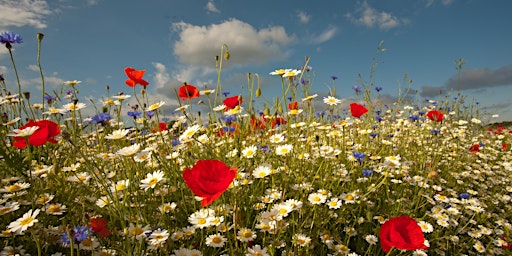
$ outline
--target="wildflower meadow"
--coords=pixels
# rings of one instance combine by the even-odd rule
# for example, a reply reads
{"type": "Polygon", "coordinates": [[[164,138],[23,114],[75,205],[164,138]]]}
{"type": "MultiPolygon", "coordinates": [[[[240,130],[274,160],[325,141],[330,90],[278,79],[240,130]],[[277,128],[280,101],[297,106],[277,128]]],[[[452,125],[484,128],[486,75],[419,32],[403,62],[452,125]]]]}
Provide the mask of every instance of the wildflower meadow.
{"type": "MultiPolygon", "coordinates": [[[[41,90],[38,94],[23,92],[16,68],[16,52],[11,50],[24,41],[20,35],[10,32],[0,33],[1,46],[8,49],[15,79],[0,77],[1,142],[0,147],[0,255],[259,255],[512,255],[512,182],[511,132],[507,127],[486,125],[484,116],[477,107],[468,105],[461,94],[440,101],[420,99],[409,88],[392,104],[384,104],[380,97],[383,86],[374,83],[374,64],[368,82],[362,81],[353,88],[357,100],[347,105],[337,95],[334,85],[325,97],[311,93],[312,83],[301,83],[312,76],[306,58],[301,68],[269,68],[269,74],[247,74],[247,92],[239,95],[226,94],[222,88],[222,64],[231,58],[227,45],[222,45],[215,64],[218,74],[217,83],[210,88],[202,89],[185,81],[174,90],[180,106],[171,113],[162,110],[166,101],[157,101],[145,90],[152,85],[144,79],[144,63],[129,63],[120,69],[126,72],[125,90],[102,101],[86,102],[79,99],[80,80],[67,81],[60,91],[47,91],[38,52],[38,66],[41,72],[41,90]],[[281,90],[280,94],[263,102],[259,78],[268,75],[281,90]],[[198,99],[210,109],[199,113],[198,99]],[[94,115],[84,115],[86,109],[94,109],[94,115]]],[[[37,33],[38,46],[45,36],[37,33]]]]}

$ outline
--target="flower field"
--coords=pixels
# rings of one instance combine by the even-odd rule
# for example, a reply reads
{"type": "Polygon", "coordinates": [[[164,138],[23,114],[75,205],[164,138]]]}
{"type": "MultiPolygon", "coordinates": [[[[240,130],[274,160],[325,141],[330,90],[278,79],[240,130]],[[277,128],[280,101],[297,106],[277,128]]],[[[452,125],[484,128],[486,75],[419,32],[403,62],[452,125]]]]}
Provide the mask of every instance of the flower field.
{"type": "MultiPolygon", "coordinates": [[[[309,93],[312,85],[300,83],[309,75],[307,61],[302,69],[278,69],[269,73],[282,88],[282,93],[259,109],[255,106],[262,92],[256,75],[248,74],[247,94],[231,95],[223,92],[220,76],[223,61],[229,61],[228,47],[222,47],[218,65],[219,80],[214,88],[200,91],[195,85],[185,83],[175,90],[181,105],[172,113],[163,112],[164,101],[153,101],[145,88],[152,85],[144,79],[144,70],[126,67],[126,92],[112,95],[89,118],[82,111],[95,107],[78,99],[79,81],[66,81],[61,94],[45,91],[44,80],[40,95],[22,93],[20,84],[7,84],[2,75],[0,103],[2,115],[0,154],[0,227],[1,255],[371,255],[512,255],[512,174],[511,133],[507,127],[485,128],[476,109],[463,107],[462,97],[448,101],[397,102],[389,105],[379,103],[381,87],[365,83],[354,89],[360,99],[344,106],[334,90],[324,97],[309,93]],[[191,111],[199,98],[209,106],[208,114],[191,111]]],[[[9,49],[14,70],[16,70],[13,47],[22,41],[20,36],[12,33],[1,33],[0,40],[9,49]]],[[[44,35],[38,34],[40,44],[44,35]]]]}

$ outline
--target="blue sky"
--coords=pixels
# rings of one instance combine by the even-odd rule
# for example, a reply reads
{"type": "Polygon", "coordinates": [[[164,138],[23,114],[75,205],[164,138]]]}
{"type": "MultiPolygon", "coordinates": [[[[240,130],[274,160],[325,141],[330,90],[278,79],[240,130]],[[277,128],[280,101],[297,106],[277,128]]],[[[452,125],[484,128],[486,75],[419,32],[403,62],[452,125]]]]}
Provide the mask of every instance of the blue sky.
{"type": "MultiPolygon", "coordinates": [[[[260,75],[264,96],[269,99],[281,92],[280,79],[267,73],[279,68],[297,68],[304,65],[305,56],[310,57],[309,66],[313,67],[312,92],[325,97],[333,83],[329,77],[337,76],[335,83],[338,98],[344,99],[341,108],[360,98],[351,90],[361,75],[367,82],[370,78],[370,66],[381,40],[386,51],[380,54],[375,76],[375,85],[383,87],[382,98],[390,103],[397,99],[398,87],[407,88],[403,81],[405,75],[412,80],[411,89],[418,92],[411,97],[418,100],[451,98],[459,92],[467,97],[466,105],[478,101],[481,113],[500,114],[491,121],[512,120],[512,52],[511,47],[512,2],[507,0],[474,0],[314,1],[154,0],[142,1],[86,0],[82,1],[62,0],[0,0],[0,31],[11,31],[21,35],[25,43],[15,46],[14,54],[24,90],[35,91],[40,85],[39,72],[36,68],[37,32],[44,33],[41,61],[45,75],[47,89],[60,89],[65,80],[82,80],[78,88],[83,98],[106,98],[105,86],[109,85],[113,94],[121,91],[131,95],[133,90],[125,85],[124,68],[130,66],[139,69],[147,69],[145,79],[150,82],[148,89],[154,100],[165,100],[169,111],[179,105],[173,91],[186,81],[199,87],[215,88],[216,78],[214,56],[219,55],[222,44],[228,45],[232,57],[225,64],[222,76],[224,90],[246,95],[247,72],[260,75]],[[462,58],[465,62],[462,72],[458,73],[454,61],[462,58]]],[[[14,92],[17,87],[7,51],[0,47],[0,73],[5,75],[8,85],[14,92]]]]}

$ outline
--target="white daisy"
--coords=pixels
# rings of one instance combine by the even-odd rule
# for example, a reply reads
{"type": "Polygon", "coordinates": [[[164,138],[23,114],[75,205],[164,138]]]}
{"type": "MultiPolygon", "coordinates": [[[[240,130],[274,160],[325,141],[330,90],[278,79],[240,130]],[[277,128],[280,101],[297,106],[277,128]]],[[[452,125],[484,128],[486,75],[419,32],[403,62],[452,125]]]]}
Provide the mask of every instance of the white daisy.
{"type": "Polygon", "coordinates": [[[15,221],[10,223],[7,227],[7,228],[11,233],[15,233],[20,234],[27,230],[30,227],[39,221],[36,218],[40,211],[40,209],[37,209],[34,211],[31,209],[22,216],[15,221]]]}

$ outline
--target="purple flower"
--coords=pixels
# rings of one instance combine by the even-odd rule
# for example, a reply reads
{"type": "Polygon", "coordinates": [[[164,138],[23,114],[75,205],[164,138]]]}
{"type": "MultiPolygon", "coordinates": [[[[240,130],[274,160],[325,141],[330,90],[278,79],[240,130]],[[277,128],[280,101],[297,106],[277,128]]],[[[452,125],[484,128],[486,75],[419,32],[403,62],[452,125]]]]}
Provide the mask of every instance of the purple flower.
{"type": "Polygon", "coordinates": [[[372,175],[373,171],[368,169],[364,169],[363,168],[362,173],[364,177],[368,177],[372,175]]]}
{"type": "Polygon", "coordinates": [[[330,77],[332,80],[337,80],[338,78],[338,77],[334,75],[330,77]]]}
{"type": "Polygon", "coordinates": [[[92,119],[92,123],[99,124],[103,125],[103,126],[107,124],[110,119],[112,119],[112,116],[108,113],[101,113],[96,115],[91,118],[92,119]]]}
{"type": "Polygon", "coordinates": [[[361,152],[353,152],[353,157],[359,161],[363,160],[366,156],[367,155],[361,152]]]}
{"type": "Polygon", "coordinates": [[[376,86],[375,89],[378,93],[379,92],[382,90],[382,87],[376,86]]]}
{"type": "Polygon", "coordinates": [[[360,93],[362,90],[360,86],[356,85],[355,84],[352,88],[356,94],[360,93]]]}
{"type": "Polygon", "coordinates": [[[2,32],[0,35],[0,43],[8,45],[6,44],[22,43],[22,38],[18,34],[10,32],[2,32]]]}

